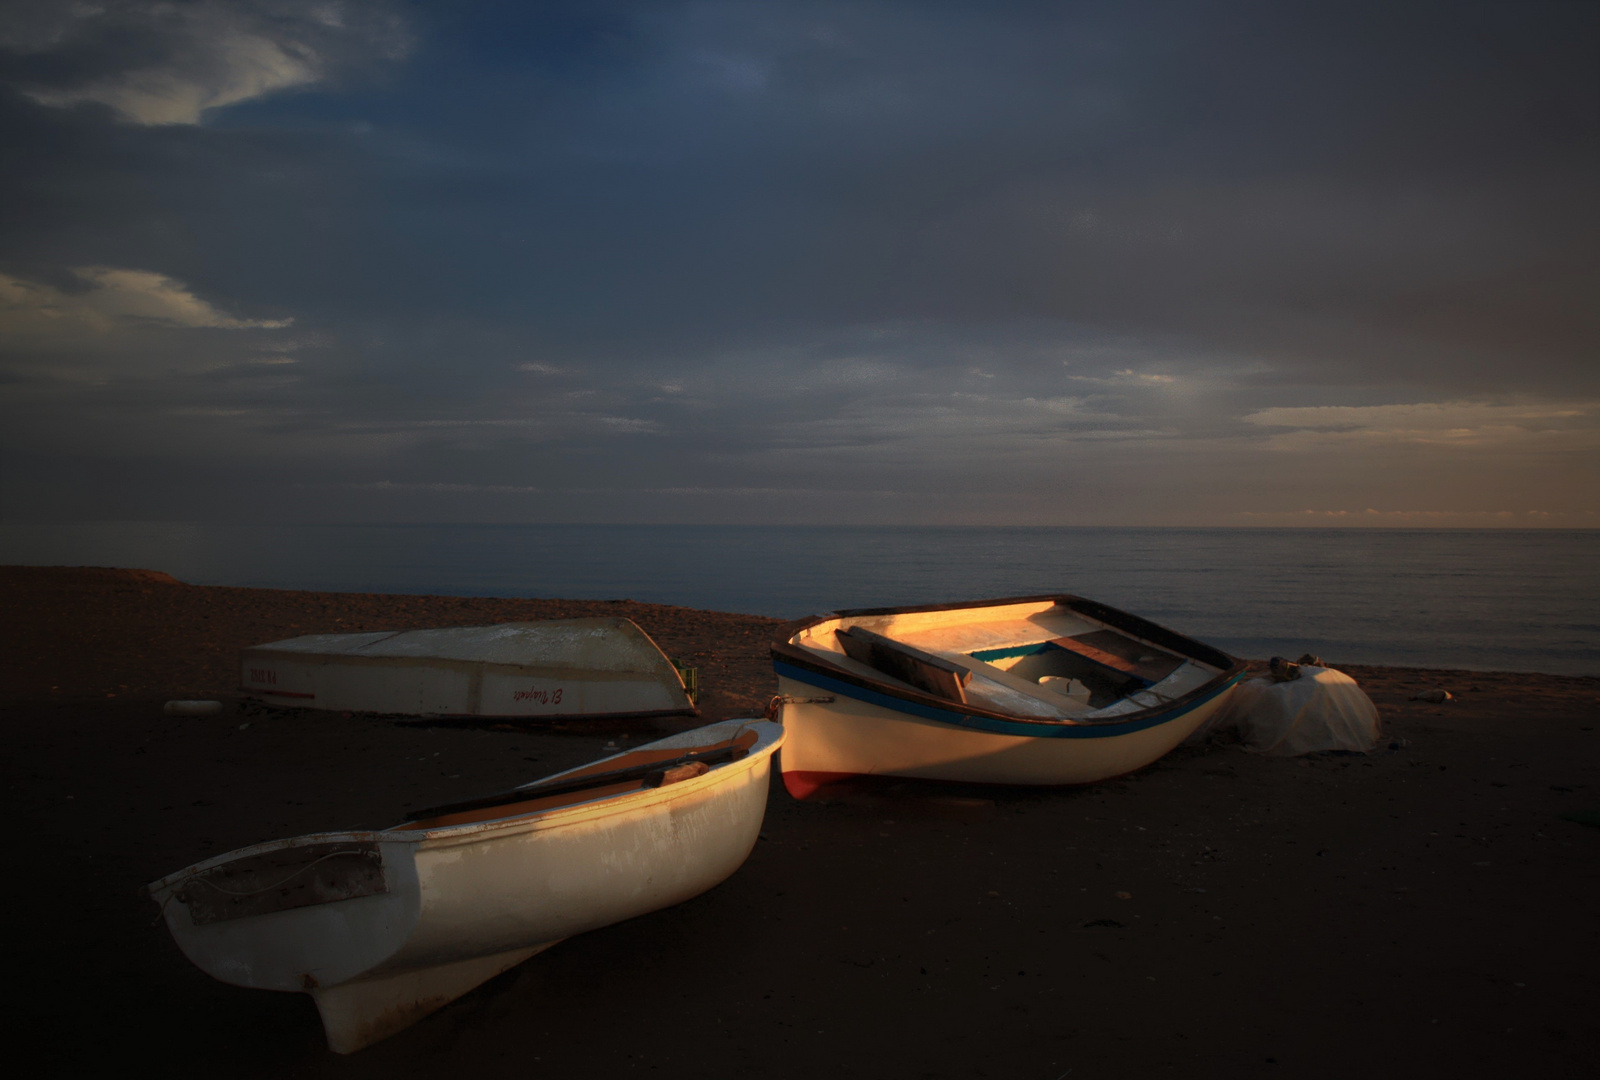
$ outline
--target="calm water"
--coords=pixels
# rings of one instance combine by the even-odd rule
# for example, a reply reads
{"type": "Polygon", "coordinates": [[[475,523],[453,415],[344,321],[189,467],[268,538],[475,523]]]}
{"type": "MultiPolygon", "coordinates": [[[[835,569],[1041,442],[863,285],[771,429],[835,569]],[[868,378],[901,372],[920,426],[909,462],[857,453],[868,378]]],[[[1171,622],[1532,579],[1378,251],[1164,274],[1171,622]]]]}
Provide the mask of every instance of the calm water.
{"type": "Polygon", "coordinates": [[[0,564],[138,566],[163,570],[187,582],[323,590],[641,600],[789,618],[827,609],[921,603],[1059,591],[1079,593],[1140,614],[1240,655],[1319,653],[1335,661],[1600,675],[1600,535],[1598,531],[636,526],[298,526],[134,523],[0,524],[0,564]]]}

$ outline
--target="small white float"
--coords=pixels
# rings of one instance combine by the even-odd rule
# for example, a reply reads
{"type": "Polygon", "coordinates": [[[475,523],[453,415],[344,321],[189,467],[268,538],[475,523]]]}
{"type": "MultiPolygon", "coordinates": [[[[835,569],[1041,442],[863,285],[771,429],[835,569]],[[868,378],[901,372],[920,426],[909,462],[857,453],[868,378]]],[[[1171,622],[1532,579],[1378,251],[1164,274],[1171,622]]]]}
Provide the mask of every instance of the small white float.
{"type": "Polygon", "coordinates": [[[208,716],[220,714],[223,710],[223,705],[221,701],[213,700],[172,700],[165,703],[163,711],[167,716],[208,716]]]}
{"type": "Polygon", "coordinates": [[[481,717],[556,719],[697,714],[679,671],[650,637],[628,618],[608,617],[403,631],[311,635],[250,647],[242,654],[240,691],[248,697],[270,703],[330,710],[437,717],[481,717]]]}
{"type": "Polygon", "coordinates": [[[331,1050],[346,1054],[393,1034],[530,956],[570,936],[682,902],[724,881],[744,862],[758,836],[767,800],[771,756],[785,738],[781,726],[765,721],[731,720],[686,732],[500,794],[423,811],[407,823],[385,830],[315,834],[248,847],[195,864],[147,886],[184,954],[206,973],[235,986],[310,993],[317,1003],[331,1050]]]}

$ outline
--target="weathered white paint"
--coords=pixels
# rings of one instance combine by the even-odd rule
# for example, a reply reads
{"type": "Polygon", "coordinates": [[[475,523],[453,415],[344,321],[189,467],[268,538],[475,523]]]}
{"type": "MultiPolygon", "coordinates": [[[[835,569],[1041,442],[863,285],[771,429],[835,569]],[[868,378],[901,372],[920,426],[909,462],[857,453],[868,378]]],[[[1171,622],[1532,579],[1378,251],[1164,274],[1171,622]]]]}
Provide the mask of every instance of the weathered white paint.
{"type": "Polygon", "coordinates": [[[266,702],[336,710],[424,716],[563,717],[694,712],[677,669],[654,642],[630,619],[611,617],[408,631],[305,636],[251,647],[241,654],[241,692],[266,702]]]}
{"type": "Polygon", "coordinates": [[[345,1054],[392,1034],[507,968],[566,937],[682,902],[726,880],[746,859],[759,833],[767,798],[772,753],[785,741],[784,728],[766,721],[733,720],[700,728],[630,751],[697,747],[725,741],[745,729],[757,735],[748,755],[685,781],[513,817],[438,828],[316,834],[242,849],[188,867],[148,886],[180,948],[198,967],[226,983],[262,989],[310,992],[317,1001],[331,1048],[345,1054]],[[386,893],[197,925],[180,893],[189,879],[231,861],[300,846],[366,842],[379,843],[386,893]]]}

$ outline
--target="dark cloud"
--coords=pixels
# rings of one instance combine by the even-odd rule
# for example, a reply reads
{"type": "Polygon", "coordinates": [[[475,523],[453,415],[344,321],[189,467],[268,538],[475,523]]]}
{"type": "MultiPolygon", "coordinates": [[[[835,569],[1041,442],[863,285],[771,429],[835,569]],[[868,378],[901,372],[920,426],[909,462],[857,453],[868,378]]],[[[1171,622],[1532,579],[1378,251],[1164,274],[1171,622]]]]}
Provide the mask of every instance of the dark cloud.
{"type": "Polygon", "coordinates": [[[1183,520],[1387,499],[1398,509],[1594,508],[1600,140],[1599,19],[1592,5],[1270,5],[680,4],[411,6],[270,3],[117,5],[68,19],[46,4],[2,9],[11,94],[0,97],[3,350],[7,506],[83,515],[88,502],[254,513],[230,475],[308,515],[740,519],[839,514],[861,520],[1183,520]]]}

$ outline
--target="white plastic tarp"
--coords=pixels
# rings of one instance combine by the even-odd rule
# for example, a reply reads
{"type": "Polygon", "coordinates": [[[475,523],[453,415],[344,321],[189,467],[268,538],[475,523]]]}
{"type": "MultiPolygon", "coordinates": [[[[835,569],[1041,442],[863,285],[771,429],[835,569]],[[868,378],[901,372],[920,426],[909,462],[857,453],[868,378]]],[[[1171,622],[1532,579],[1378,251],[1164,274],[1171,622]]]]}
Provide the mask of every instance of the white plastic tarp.
{"type": "Polygon", "coordinates": [[[1238,683],[1227,706],[1191,737],[1191,741],[1226,732],[1236,733],[1246,749],[1270,755],[1293,756],[1332,750],[1367,752],[1374,748],[1382,734],[1378,710],[1352,677],[1336,670],[1306,665],[1300,667],[1300,678],[1279,683],[1262,677],[1238,683]]]}

